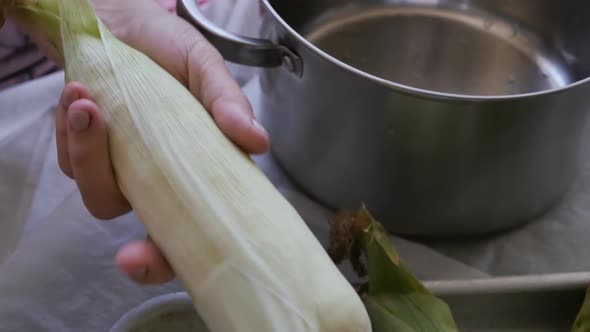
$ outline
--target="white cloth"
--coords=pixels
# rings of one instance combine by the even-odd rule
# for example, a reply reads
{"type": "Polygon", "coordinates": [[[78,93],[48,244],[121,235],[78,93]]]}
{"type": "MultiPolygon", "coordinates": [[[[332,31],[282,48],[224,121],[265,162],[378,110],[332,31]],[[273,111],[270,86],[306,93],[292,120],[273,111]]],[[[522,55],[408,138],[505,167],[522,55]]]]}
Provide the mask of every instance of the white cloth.
{"type": "MultiPolygon", "coordinates": [[[[113,259],[117,249],[130,240],[145,238],[145,231],[133,213],[108,222],[96,221],[85,209],[74,182],[62,174],[58,166],[54,130],[54,111],[56,102],[63,85],[62,72],[0,93],[0,134],[0,205],[2,246],[0,254],[4,259],[0,266],[0,332],[31,331],[107,331],[122,314],[155,295],[180,290],[180,285],[175,281],[163,286],[140,286],[130,281],[116,269],[113,259]]],[[[302,215],[324,244],[327,238],[326,220],[328,211],[296,192],[268,155],[255,157],[258,164],[302,215]]],[[[400,251],[413,253],[408,265],[422,275],[449,278],[467,276],[483,276],[483,274],[424,247],[400,239],[396,243],[400,251]],[[442,273],[435,273],[438,266],[434,262],[448,266],[442,273]]],[[[244,88],[255,106],[258,94],[256,79],[244,88]]]]}
{"type": "MultiPolygon", "coordinates": [[[[119,273],[112,261],[116,252],[126,241],[145,238],[144,229],[132,213],[110,222],[100,222],[89,215],[73,182],[64,176],[57,165],[54,129],[54,107],[63,86],[63,74],[59,73],[0,93],[0,332],[35,332],[39,331],[76,332],[106,332],[119,317],[136,305],[156,295],[179,290],[180,286],[176,281],[162,286],[142,286],[135,284],[119,273]]],[[[395,237],[395,244],[408,266],[422,279],[476,278],[494,275],[590,271],[590,259],[586,258],[589,250],[590,226],[587,221],[590,215],[590,157],[579,179],[565,202],[540,221],[508,234],[476,242],[422,244],[395,237]]],[[[327,237],[326,219],[329,212],[296,191],[269,156],[255,158],[259,165],[301,214],[324,245],[327,237]]],[[[244,89],[256,110],[260,95],[255,78],[244,89]]],[[[235,8],[252,8],[240,5],[250,0],[226,1],[235,8]]],[[[350,276],[350,269],[345,265],[344,272],[350,276]]],[[[237,76],[243,73],[236,67],[234,72],[237,76]]]]}

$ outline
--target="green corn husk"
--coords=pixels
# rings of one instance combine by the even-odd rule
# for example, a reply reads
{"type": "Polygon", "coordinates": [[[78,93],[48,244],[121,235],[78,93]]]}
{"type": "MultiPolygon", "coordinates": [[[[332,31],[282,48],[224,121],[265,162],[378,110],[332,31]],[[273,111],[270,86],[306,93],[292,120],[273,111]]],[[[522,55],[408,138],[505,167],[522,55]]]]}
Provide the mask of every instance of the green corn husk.
{"type": "Polygon", "coordinates": [[[445,302],[435,296],[419,282],[401,261],[386,230],[374,219],[365,207],[358,211],[340,213],[332,222],[330,246],[329,252],[336,263],[340,263],[347,258],[351,262],[356,272],[361,276],[368,275],[368,281],[358,287],[364,303],[368,311],[374,332],[457,332],[458,330],[449,307],[445,302]]]}
{"type": "Polygon", "coordinates": [[[575,319],[575,321],[572,327],[572,332],[590,332],[590,287],[586,291],[585,297],[582,305],[575,319]]]}

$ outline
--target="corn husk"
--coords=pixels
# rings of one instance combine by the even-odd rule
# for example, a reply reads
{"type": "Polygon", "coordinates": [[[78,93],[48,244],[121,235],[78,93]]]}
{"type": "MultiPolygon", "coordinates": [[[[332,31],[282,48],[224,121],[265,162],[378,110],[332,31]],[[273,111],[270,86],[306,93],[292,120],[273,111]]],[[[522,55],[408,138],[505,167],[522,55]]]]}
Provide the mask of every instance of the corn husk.
{"type": "Polygon", "coordinates": [[[85,85],[98,105],[108,126],[111,157],[120,189],[131,204],[153,240],[161,249],[192,299],[196,309],[211,331],[229,332],[234,331],[256,332],[283,331],[369,332],[371,328],[367,313],[359,296],[337,268],[300,216],[244,152],[239,149],[226,138],[203,107],[184,86],[146,56],[115,38],[94,12],[89,0],[17,0],[9,14],[38,32],[51,44],[62,57],[65,67],[66,81],[78,81],[85,85]]]}
{"type": "Polygon", "coordinates": [[[576,317],[571,330],[573,332],[590,332],[590,288],[587,288],[583,303],[576,317]]]}
{"type": "Polygon", "coordinates": [[[331,242],[330,253],[335,261],[341,264],[345,259],[351,262],[355,270],[361,277],[368,276],[368,281],[358,286],[371,320],[373,331],[382,332],[457,332],[458,330],[449,306],[442,300],[433,295],[411,272],[402,262],[393,245],[388,233],[379,222],[375,220],[365,207],[357,211],[340,213],[332,222],[331,242]]]}

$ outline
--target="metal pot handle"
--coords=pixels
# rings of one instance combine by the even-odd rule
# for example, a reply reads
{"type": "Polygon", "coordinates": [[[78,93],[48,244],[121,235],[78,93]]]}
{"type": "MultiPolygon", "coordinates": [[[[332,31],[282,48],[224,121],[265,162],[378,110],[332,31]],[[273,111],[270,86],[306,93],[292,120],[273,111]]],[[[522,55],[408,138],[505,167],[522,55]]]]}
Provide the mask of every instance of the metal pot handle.
{"type": "Polygon", "coordinates": [[[296,54],[284,46],[275,44],[268,40],[241,36],[237,34],[231,33],[220,28],[207,19],[200,10],[195,0],[177,0],[177,10],[178,16],[184,19],[200,31],[208,40],[223,56],[228,61],[244,65],[262,67],[275,67],[283,65],[289,70],[296,73],[301,71],[301,60],[296,54]]]}

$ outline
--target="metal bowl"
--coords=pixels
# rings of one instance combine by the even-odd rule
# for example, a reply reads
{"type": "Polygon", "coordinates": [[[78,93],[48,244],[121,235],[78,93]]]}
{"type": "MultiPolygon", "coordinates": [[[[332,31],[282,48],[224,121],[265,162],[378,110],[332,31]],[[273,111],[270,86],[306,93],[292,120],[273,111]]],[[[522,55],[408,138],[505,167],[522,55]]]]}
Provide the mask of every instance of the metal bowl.
{"type": "Polygon", "coordinates": [[[178,292],[155,297],[143,303],[121,317],[110,330],[110,332],[168,332],[172,331],[177,332],[207,332],[209,331],[205,324],[196,312],[188,295],[184,292],[178,292]]]}

